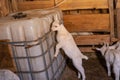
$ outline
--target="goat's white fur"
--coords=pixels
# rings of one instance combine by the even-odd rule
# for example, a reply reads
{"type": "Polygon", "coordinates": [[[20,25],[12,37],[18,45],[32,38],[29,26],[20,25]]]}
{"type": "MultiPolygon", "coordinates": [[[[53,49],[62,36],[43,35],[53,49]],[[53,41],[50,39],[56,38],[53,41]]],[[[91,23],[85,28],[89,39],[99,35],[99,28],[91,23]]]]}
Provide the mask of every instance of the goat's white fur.
{"type": "Polygon", "coordinates": [[[88,57],[84,55],[83,55],[77,46],[72,36],[66,29],[63,24],[59,24],[59,22],[57,18],[57,17],[56,15],[55,20],[52,25],[52,31],[57,31],[57,40],[58,44],[56,45],[56,49],[54,57],[58,57],[57,56],[59,52],[59,49],[62,48],[65,52],[66,55],[71,59],[72,59],[72,61],[75,67],[77,68],[78,72],[78,78],[80,78],[82,74],[82,80],[85,80],[86,77],[85,76],[84,67],[83,69],[82,63],[82,59],[86,59],[87,61],[88,57]]]}
{"type": "Polygon", "coordinates": [[[108,76],[111,76],[111,66],[113,66],[113,70],[115,75],[115,80],[119,80],[120,74],[120,51],[114,48],[118,47],[117,46],[117,44],[113,45],[114,46],[109,46],[109,44],[105,43],[107,44],[103,43],[105,44],[100,48],[95,48],[98,50],[99,50],[104,57],[106,61],[107,68],[108,72],[108,76]]]}
{"type": "Polygon", "coordinates": [[[116,49],[119,50],[120,50],[120,42],[119,40],[116,44],[116,49]]]}
{"type": "MultiPolygon", "coordinates": [[[[109,46],[109,49],[115,49],[119,50],[120,46],[120,42],[119,41],[117,42],[113,45],[109,46]]],[[[107,44],[108,44],[108,43],[107,42],[107,44]]]]}
{"type": "Polygon", "coordinates": [[[5,69],[1,69],[0,72],[0,80],[20,80],[20,79],[16,74],[9,70],[5,69]]]}

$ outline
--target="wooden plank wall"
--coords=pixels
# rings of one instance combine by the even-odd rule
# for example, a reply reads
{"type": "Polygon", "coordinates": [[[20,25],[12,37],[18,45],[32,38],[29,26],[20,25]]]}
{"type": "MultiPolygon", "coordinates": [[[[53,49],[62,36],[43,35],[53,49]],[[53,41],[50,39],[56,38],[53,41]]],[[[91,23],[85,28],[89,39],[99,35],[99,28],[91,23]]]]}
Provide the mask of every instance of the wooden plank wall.
{"type": "Polygon", "coordinates": [[[120,8],[120,0],[117,0],[116,7],[116,8],[120,8]]]}
{"type": "Polygon", "coordinates": [[[75,0],[77,1],[71,0],[32,0],[34,1],[26,0],[28,1],[22,0],[18,0],[18,6],[19,10],[25,10],[39,8],[48,8],[52,7],[56,5],[60,5],[58,4],[62,2],[62,4],[58,7],[61,8],[63,10],[73,9],[71,10],[78,9],[88,9],[92,8],[95,9],[104,8],[108,8],[107,4],[108,6],[108,4],[107,0],[99,0],[101,1],[95,0],[75,0]]]}
{"type": "MultiPolygon", "coordinates": [[[[13,12],[17,11],[21,11],[33,9],[37,9],[50,8],[56,6],[63,10],[64,18],[64,23],[69,32],[86,32],[84,31],[92,32],[109,32],[110,34],[105,35],[101,34],[96,36],[96,35],[91,36],[87,36],[83,37],[82,35],[82,38],[87,38],[84,40],[89,40],[89,39],[94,42],[94,44],[105,41],[105,39],[108,40],[110,40],[111,35],[111,32],[113,36],[114,34],[114,27],[113,25],[114,23],[111,24],[111,22],[113,22],[111,15],[113,16],[114,15],[110,13],[112,10],[111,6],[112,7],[114,6],[110,5],[109,5],[113,0],[11,0],[13,5],[14,4],[16,5],[10,7],[12,7],[10,10],[13,12]],[[100,37],[100,40],[99,40],[95,38],[100,37]],[[14,8],[13,8],[14,6],[16,7],[14,8]],[[15,2],[17,1],[17,3],[15,2]],[[102,14],[101,12],[102,10],[102,14]]],[[[89,45],[88,41],[87,41],[82,44],[80,44],[81,40],[79,40],[81,36],[76,36],[78,37],[74,37],[76,41],[77,44],[82,45],[86,43],[86,45],[89,45]]],[[[8,8],[4,7],[7,9],[3,9],[5,13],[10,13],[8,8]]],[[[6,1],[8,0],[4,0],[6,1]]]]}
{"type": "Polygon", "coordinates": [[[92,31],[96,32],[103,31],[109,32],[111,31],[112,33],[110,22],[110,15],[107,11],[106,9],[110,10],[109,9],[109,5],[108,2],[109,4],[108,0],[99,0],[101,1],[95,0],[75,0],[77,1],[71,0],[67,1],[65,0],[62,5],[59,6],[59,8],[61,8],[64,12],[65,13],[64,16],[64,20],[66,28],[71,32],[87,31],[91,32],[89,31],[93,32],[92,31]],[[99,10],[100,8],[101,10],[101,11],[99,10]],[[102,15],[101,13],[102,10],[102,15]],[[98,14],[93,14],[96,13],[98,14]],[[104,12],[105,10],[105,14],[104,12]]]}
{"type": "Polygon", "coordinates": [[[58,7],[61,8],[63,10],[67,10],[80,9],[91,9],[91,8],[95,9],[104,8],[108,8],[108,4],[107,0],[74,0],[76,1],[72,0],[64,0],[64,3],[58,7]]]}
{"type": "Polygon", "coordinates": [[[20,10],[20,11],[23,10],[33,9],[40,8],[49,8],[54,6],[57,5],[62,2],[62,6],[59,7],[63,10],[80,8],[86,8],[84,9],[89,8],[93,8],[95,9],[101,7],[101,8],[105,8],[109,7],[105,5],[107,4],[106,0],[100,0],[102,1],[94,0],[76,0],[77,1],[71,0],[31,0],[33,1],[29,0],[0,0],[0,9],[1,9],[0,11],[2,12],[3,16],[9,13],[14,12],[20,10]],[[87,1],[87,4],[84,5],[84,3],[86,3],[86,1],[87,1]],[[90,1],[91,4],[89,4],[90,1]],[[79,4],[80,2],[80,6],[79,4]]]}
{"type": "Polygon", "coordinates": [[[49,8],[54,6],[54,0],[42,0],[40,1],[22,1],[18,2],[18,7],[19,11],[21,11],[33,9],[40,9],[49,8]]]}
{"type": "MultiPolygon", "coordinates": [[[[67,11],[68,9],[68,13],[64,15],[64,18],[65,24],[68,29],[69,30],[73,31],[72,32],[76,30],[78,33],[78,29],[80,31],[110,31],[112,36],[115,37],[113,36],[114,34],[114,24],[113,21],[114,23],[113,19],[114,21],[113,16],[114,16],[112,12],[113,8],[112,9],[113,5],[108,5],[110,4],[114,4],[110,2],[112,2],[112,0],[99,0],[101,1],[95,0],[75,0],[77,1],[71,0],[67,1],[65,0],[63,4],[58,7],[60,8],[64,11],[67,11]],[[90,8],[91,9],[97,12],[98,14],[94,14],[92,15],[87,12],[87,10],[88,12],[90,8]],[[106,12],[107,14],[101,14],[101,11],[99,12],[98,8],[99,9],[103,9],[101,10],[103,11],[106,9],[110,10],[109,11],[109,13],[107,13],[107,10],[106,12]],[[81,15],[81,11],[83,11],[83,14],[85,14],[85,9],[87,14],[87,15],[81,15]],[[73,28],[72,27],[72,26],[76,26],[73,28]],[[76,11],[76,13],[75,13],[75,9],[76,11]],[[105,22],[103,21],[104,19],[105,21],[105,22]],[[76,14],[77,14],[78,15],[74,15],[76,14]],[[74,9],[74,13],[73,11],[74,9]],[[96,11],[98,10],[98,12],[96,11]],[[72,29],[70,29],[71,27],[72,29]],[[83,27],[80,27],[81,26],[83,27]]],[[[93,13],[92,10],[91,13],[93,13]]],[[[103,13],[105,12],[102,12],[103,13]]]]}
{"type": "Polygon", "coordinates": [[[103,41],[108,42],[109,42],[110,38],[110,36],[108,35],[91,35],[93,36],[88,35],[84,36],[74,35],[76,36],[73,36],[78,46],[79,45],[97,45],[102,44],[103,41]]]}
{"type": "Polygon", "coordinates": [[[89,14],[83,15],[79,14],[73,15],[68,14],[70,15],[64,15],[64,21],[65,25],[68,30],[68,31],[73,32],[81,32],[79,31],[84,32],[82,31],[87,32],[102,32],[107,31],[105,32],[110,32],[110,30],[109,23],[110,25],[109,20],[109,14],[89,14]],[[80,27],[81,26],[83,27],[80,27]]]}
{"type": "Polygon", "coordinates": [[[82,32],[97,32],[97,35],[96,33],[93,35],[87,35],[83,36],[79,35],[75,35],[74,38],[78,46],[79,45],[83,45],[84,47],[80,47],[81,51],[86,52],[92,52],[91,47],[85,47],[85,44],[86,46],[93,45],[98,45],[102,43],[103,42],[110,42],[112,38],[110,37],[114,37],[114,27],[113,23],[114,25],[113,19],[114,21],[113,6],[111,2],[114,0],[98,0],[100,1],[96,0],[79,0],[73,1],[75,0],[68,0],[70,1],[66,1],[61,5],[58,7],[61,8],[64,12],[64,24],[66,28],[67,28],[69,32],[79,32],[77,33],[82,32]],[[99,32],[103,32],[103,34],[99,34],[99,32]]]}
{"type": "Polygon", "coordinates": [[[32,9],[39,9],[53,7],[54,5],[54,0],[32,0],[34,1],[28,0],[0,0],[0,17],[8,15],[10,13],[20,11],[32,9]]]}

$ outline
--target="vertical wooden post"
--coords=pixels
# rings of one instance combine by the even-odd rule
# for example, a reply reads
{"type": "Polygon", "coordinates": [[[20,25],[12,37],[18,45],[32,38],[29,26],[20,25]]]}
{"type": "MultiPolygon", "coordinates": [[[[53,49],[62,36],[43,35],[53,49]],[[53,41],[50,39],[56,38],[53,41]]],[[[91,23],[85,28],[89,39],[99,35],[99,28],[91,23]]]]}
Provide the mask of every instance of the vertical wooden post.
{"type": "Polygon", "coordinates": [[[117,18],[117,38],[119,38],[120,40],[120,8],[117,8],[117,14],[116,12],[117,16],[116,14],[117,18]]]}
{"type": "Polygon", "coordinates": [[[11,3],[12,8],[12,12],[14,12],[18,11],[18,7],[17,0],[12,0],[11,3]]]}
{"type": "Polygon", "coordinates": [[[0,3],[0,16],[4,16],[9,12],[6,7],[5,4],[5,0],[1,0],[0,3]]]}
{"type": "Polygon", "coordinates": [[[0,17],[3,16],[5,16],[9,14],[10,13],[17,11],[17,0],[10,0],[12,1],[8,0],[0,0],[0,17]]]}
{"type": "Polygon", "coordinates": [[[120,0],[117,0],[116,10],[117,22],[117,38],[120,39],[120,0]]]}
{"type": "Polygon", "coordinates": [[[114,11],[113,0],[108,0],[109,9],[110,17],[110,31],[111,39],[115,37],[114,32],[114,11]]]}

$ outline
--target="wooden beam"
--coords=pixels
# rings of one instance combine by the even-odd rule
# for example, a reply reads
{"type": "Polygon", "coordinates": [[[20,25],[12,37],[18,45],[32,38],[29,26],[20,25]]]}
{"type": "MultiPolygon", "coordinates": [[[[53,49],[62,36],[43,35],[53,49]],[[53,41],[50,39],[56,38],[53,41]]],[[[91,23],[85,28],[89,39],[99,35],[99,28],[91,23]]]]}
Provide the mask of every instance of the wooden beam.
{"type": "Polygon", "coordinates": [[[58,7],[61,8],[63,10],[67,10],[80,9],[95,9],[108,8],[108,2],[107,1],[109,0],[64,0],[63,4],[62,4],[58,7]]]}
{"type": "Polygon", "coordinates": [[[54,6],[54,0],[47,0],[45,1],[29,1],[19,2],[18,5],[18,9],[21,11],[25,10],[36,9],[49,8],[54,6]]]}
{"type": "Polygon", "coordinates": [[[80,51],[82,52],[86,52],[86,53],[90,52],[94,52],[96,51],[91,48],[93,47],[79,47],[80,51]]]}
{"type": "Polygon", "coordinates": [[[117,23],[117,38],[120,39],[120,0],[117,0],[116,11],[117,16],[116,14],[117,23]]]}
{"type": "Polygon", "coordinates": [[[11,0],[11,5],[13,13],[14,12],[18,11],[18,7],[17,0],[11,0]]]}
{"type": "Polygon", "coordinates": [[[64,15],[64,22],[65,26],[69,32],[74,32],[85,31],[83,32],[88,31],[95,31],[96,32],[101,31],[105,31],[109,32],[110,31],[109,20],[109,14],[81,14],[83,15],[79,14],[75,14],[77,15],[64,15]]]}
{"type": "Polygon", "coordinates": [[[120,8],[120,0],[117,0],[117,3],[116,8],[120,8]]]}
{"type": "Polygon", "coordinates": [[[110,42],[110,35],[91,35],[83,36],[75,35],[77,36],[73,36],[75,41],[77,45],[98,45],[104,42],[110,42]]]}
{"type": "Polygon", "coordinates": [[[117,36],[120,40],[120,9],[118,7],[117,12],[117,36]]]}
{"type": "Polygon", "coordinates": [[[117,38],[120,39],[120,0],[116,0],[116,15],[117,27],[117,38]]]}
{"type": "Polygon", "coordinates": [[[109,17],[110,21],[110,28],[111,32],[110,30],[111,38],[114,37],[115,37],[114,34],[114,27],[115,29],[114,24],[114,11],[113,0],[108,0],[109,4],[109,9],[110,19],[109,17]]]}
{"type": "Polygon", "coordinates": [[[5,15],[9,14],[9,8],[8,1],[6,0],[1,0],[0,3],[0,17],[3,16],[7,16],[5,15]]]}

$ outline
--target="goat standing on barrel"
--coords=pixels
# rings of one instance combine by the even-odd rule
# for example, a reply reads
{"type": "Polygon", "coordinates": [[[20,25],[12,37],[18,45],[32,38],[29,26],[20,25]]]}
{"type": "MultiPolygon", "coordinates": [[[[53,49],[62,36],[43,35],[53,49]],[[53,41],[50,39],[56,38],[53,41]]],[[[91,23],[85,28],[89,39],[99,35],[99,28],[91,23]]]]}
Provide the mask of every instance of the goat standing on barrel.
{"type": "Polygon", "coordinates": [[[57,40],[58,44],[56,45],[56,49],[54,57],[58,57],[57,56],[59,52],[59,49],[62,48],[65,52],[66,55],[71,59],[72,59],[72,61],[74,65],[78,71],[78,78],[80,78],[82,74],[82,80],[85,80],[86,77],[85,76],[84,67],[83,69],[82,63],[82,59],[86,59],[87,61],[88,57],[84,55],[83,55],[77,46],[72,36],[66,29],[62,23],[60,24],[59,20],[58,20],[57,16],[56,16],[54,21],[52,25],[52,31],[57,31],[57,40]]]}

